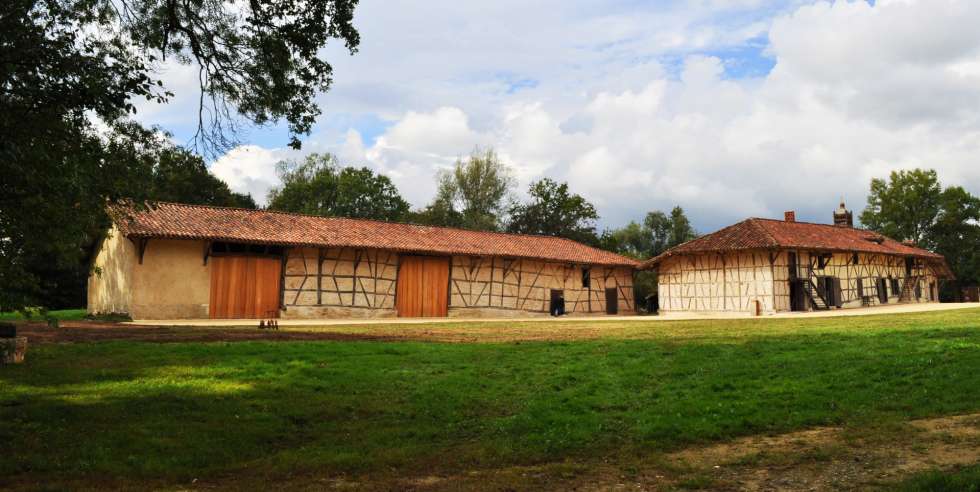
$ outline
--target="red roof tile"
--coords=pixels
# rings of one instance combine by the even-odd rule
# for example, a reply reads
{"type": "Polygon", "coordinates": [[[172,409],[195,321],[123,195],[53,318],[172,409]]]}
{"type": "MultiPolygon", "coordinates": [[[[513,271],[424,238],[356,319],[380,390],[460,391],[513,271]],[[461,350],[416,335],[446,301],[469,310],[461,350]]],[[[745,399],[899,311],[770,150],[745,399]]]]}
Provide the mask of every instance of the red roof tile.
{"type": "Polygon", "coordinates": [[[354,247],[428,253],[529,258],[584,264],[615,265],[634,267],[638,264],[635,260],[570,240],[556,237],[474,231],[462,229],[356,219],[314,216],[270,211],[168,203],[155,203],[142,210],[127,206],[115,206],[111,210],[121,231],[126,237],[184,239],[200,239],[234,242],[317,247],[354,247]]]}
{"type": "Polygon", "coordinates": [[[911,246],[864,229],[802,222],[787,222],[782,220],[751,218],[679,245],[642,264],[640,268],[651,268],[665,259],[674,256],[713,252],[761,249],[796,249],[826,251],[861,252],[944,260],[942,256],[924,249],[911,246]]]}

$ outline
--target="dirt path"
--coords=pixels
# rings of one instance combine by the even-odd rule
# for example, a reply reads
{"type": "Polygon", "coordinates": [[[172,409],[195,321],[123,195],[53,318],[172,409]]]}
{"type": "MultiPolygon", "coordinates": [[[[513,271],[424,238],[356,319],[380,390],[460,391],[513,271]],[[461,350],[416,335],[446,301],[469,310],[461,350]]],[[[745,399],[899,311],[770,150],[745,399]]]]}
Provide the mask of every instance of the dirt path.
{"type": "MultiPolygon", "coordinates": [[[[699,489],[704,490],[787,491],[886,490],[914,473],[980,463],[980,414],[969,415],[920,420],[886,428],[848,429],[826,427],[772,436],[754,436],[712,446],[694,447],[665,455],[609,458],[595,463],[573,461],[541,465],[477,471],[449,476],[377,477],[368,480],[304,477],[295,477],[283,484],[288,488],[358,490],[577,490],[582,491],[699,489]]],[[[228,483],[198,483],[203,488],[225,488],[228,483]]]]}
{"type": "Polygon", "coordinates": [[[356,340],[384,341],[402,339],[394,336],[324,332],[284,331],[260,330],[256,328],[211,328],[160,326],[138,326],[113,323],[82,321],[61,322],[59,328],[52,328],[43,323],[18,323],[18,335],[27,337],[30,344],[95,342],[113,340],[121,340],[163,343],[187,342],[248,341],[258,340],[273,341],[356,340]]]}

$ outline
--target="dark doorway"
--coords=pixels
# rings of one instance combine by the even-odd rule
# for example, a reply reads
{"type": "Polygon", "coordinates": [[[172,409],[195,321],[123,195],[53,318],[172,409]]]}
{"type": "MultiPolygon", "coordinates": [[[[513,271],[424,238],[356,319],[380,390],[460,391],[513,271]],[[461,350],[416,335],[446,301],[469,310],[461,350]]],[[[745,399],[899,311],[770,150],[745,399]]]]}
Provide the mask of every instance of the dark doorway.
{"type": "Polygon", "coordinates": [[[789,281],[790,293],[790,311],[806,311],[806,306],[803,286],[800,280],[793,279],[789,281]]]}
{"type": "Polygon", "coordinates": [[[788,252],[789,274],[789,279],[796,279],[797,275],[797,254],[794,252],[788,252]]]}
{"type": "Polygon", "coordinates": [[[877,291],[879,302],[882,304],[888,304],[887,280],[884,278],[877,278],[877,291]]]}
{"type": "Polygon", "coordinates": [[[550,292],[550,302],[549,313],[553,316],[560,316],[565,314],[565,304],[563,290],[557,289],[552,289],[550,292]]]}
{"type": "Polygon", "coordinates": [[[618,293],[616,288],[608,288],[605,290],[606,298],[606,313],[613,315],[618,314],[618,293]]]}
{"type": "Polygon", "coordinates": [[[911,276],[914,264],[914,258],[908,256],[905,260],[905,264],[906,276],[911,276]]]}

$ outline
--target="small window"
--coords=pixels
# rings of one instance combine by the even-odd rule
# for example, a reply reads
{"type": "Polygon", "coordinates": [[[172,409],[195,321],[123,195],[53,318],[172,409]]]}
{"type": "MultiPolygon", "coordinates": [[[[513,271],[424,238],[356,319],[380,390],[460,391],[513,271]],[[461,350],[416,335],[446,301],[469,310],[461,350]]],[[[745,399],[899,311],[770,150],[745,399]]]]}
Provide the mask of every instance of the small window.
{"type": "Polygon", "coordinates": [[[581,276],[582,286],[584,288],[590,288],[591,284],[591,273],[590,268],[582,268],[582,272],[581,276]]]}
{"type": "Polygon", "coordinates": [[[852,256],[852,264],[857,265],[859,262],[859,256],[857,253],[853,253],[852,256]]]}
{"type": "Polygon", "coordinates": [[[832,259],[832,254],[821,254],[818,258],[818,269],[823,269],[829,264],[832,259]]]}

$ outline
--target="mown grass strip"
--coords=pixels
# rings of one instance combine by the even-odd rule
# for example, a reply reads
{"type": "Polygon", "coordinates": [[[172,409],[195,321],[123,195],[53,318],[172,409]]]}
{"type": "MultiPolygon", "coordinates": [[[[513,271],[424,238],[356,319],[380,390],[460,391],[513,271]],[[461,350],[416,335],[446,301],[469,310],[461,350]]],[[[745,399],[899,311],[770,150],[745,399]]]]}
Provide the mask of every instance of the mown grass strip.
{"type": "Polygon", "coordinates": [[[722,337],[720,326],[711,337],[694,337],[505,343],[451,344],[411,342],[273,342],[155,344],[128,342],[52,345],[33,347],[24,366],[0,368],[0,453],[0,476],[82,477],[95,475],[131,479],[181,480],[220,473],[279,474],[313,471],[327,475],[397,470],[408,474],[550,462],[627,453],[647,453],[752,434],[785,432],[816,425],[873,425],[927,416],[973,412],[980,409],[980,332],[972,322],[952,322],[938,315],[918,328],[876,329],[869,333],[804,329],[795,334],[722,337]]]}

